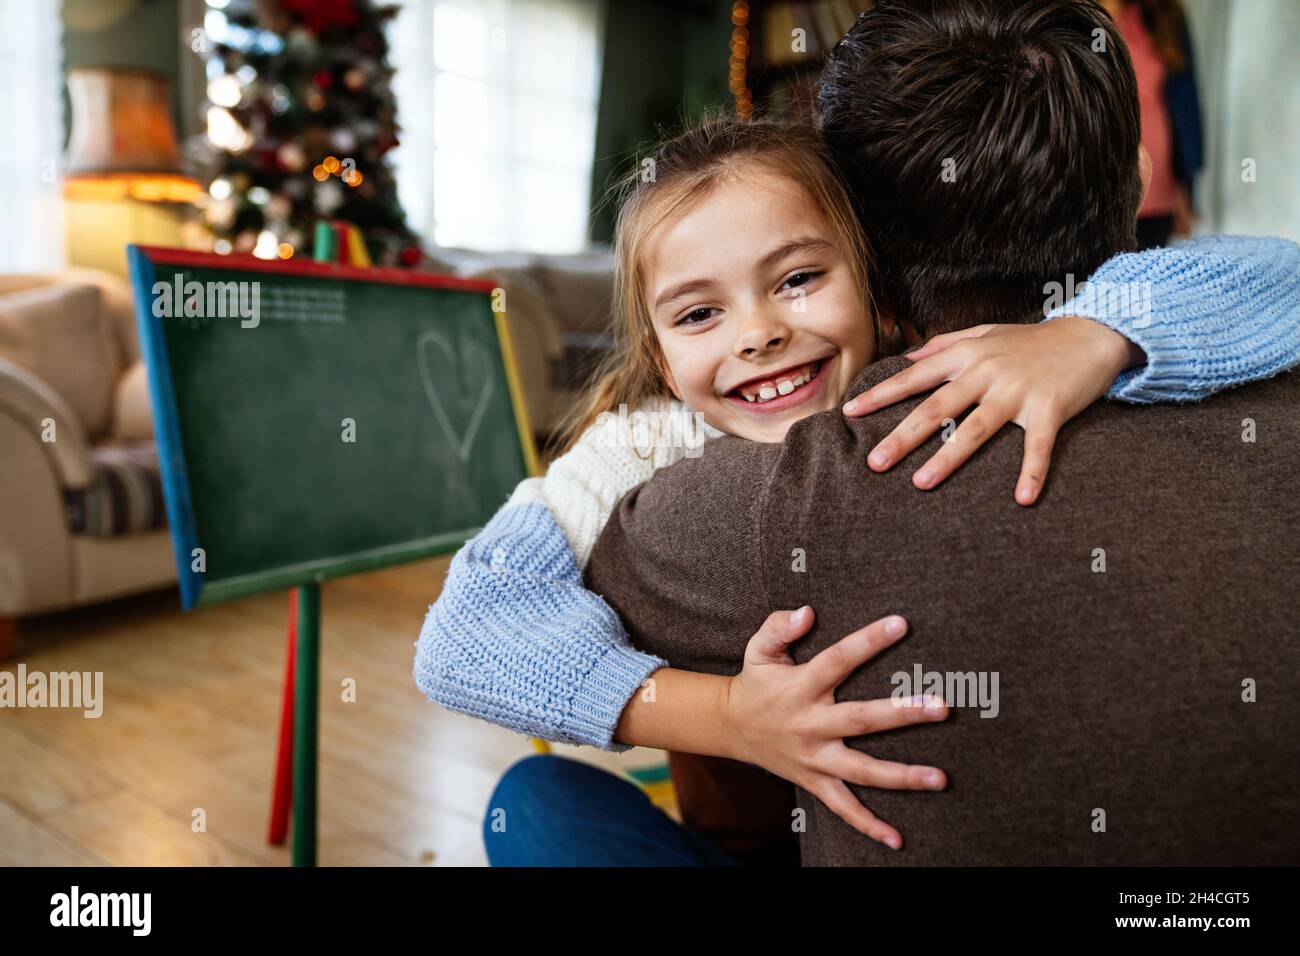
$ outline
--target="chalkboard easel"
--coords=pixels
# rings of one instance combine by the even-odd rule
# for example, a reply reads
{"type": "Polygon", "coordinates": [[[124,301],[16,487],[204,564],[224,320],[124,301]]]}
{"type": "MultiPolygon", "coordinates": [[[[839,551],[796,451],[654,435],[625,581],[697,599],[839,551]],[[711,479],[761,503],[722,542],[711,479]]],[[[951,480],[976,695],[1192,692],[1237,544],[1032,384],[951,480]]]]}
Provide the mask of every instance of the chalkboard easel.
{"type": "Polygon", "coordinates": [[[284,839],[284,794],[293,787],[293,864],[315,865],[321,581],[453,551],[481,528],[521,480],[539,469],[504,314],[491,283],[400,270],[133,246],[128,248],[143,357],[147,367],[167,512],[185,610],[271,590],[294,588],[287,675],[292,674],[292,721],[281,721],[281,750],[292,740],[292,780],[283,761],[278,769],[271,842],[284,839]]]}

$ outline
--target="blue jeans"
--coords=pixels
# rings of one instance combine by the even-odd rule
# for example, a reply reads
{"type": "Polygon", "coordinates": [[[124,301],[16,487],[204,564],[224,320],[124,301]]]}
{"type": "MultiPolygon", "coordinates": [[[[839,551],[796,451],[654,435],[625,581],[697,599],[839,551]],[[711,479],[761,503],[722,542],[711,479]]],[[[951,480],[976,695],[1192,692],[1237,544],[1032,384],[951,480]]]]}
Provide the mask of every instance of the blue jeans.
{"type": "Polygon", "coordinates": [[[493,866],[736,866],[740,863],[654,806],[642,790],[627,780],[583,762],[552,755],[534,755],[521,760],[506,771],[490,798],[482,829],[489,862],[493,866]]]}

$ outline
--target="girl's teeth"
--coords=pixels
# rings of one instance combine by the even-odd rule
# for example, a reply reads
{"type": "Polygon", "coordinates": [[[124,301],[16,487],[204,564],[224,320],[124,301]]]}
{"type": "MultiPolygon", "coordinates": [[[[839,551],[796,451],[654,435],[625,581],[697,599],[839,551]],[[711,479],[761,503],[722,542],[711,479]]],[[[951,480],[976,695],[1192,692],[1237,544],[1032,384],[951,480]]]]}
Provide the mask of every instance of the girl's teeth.
{"type": "Polygon", "coordinates": [[[766,402],[778,396],[783,396],[787,395],[811,381],[816,371],[816,366],[810,371],[797,375],[790,379],[784,379],[777,382],[775,386],[764,386],[759,389],[757,396],[747,393],[742,393],[747,402],[766,402]]]}

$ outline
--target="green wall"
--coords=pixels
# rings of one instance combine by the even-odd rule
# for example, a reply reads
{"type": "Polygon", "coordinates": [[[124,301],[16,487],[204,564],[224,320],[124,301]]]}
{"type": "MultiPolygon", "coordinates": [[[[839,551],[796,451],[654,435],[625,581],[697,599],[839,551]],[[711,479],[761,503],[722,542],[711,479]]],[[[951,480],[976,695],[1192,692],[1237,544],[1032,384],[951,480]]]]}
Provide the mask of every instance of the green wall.
{"type": "Polygon", "coordinates": [[[671,131],[704,109],[730,103],[727,81],[730,32],[730,3],[725,0],[610,0],[607,4],[600,102],[598,109],[592,192],[592,240],[599,243],[611,240],[614,211],[602,203],[613,175],[635,159],[638,149],[657,141],[661,129],[671,131]]]}

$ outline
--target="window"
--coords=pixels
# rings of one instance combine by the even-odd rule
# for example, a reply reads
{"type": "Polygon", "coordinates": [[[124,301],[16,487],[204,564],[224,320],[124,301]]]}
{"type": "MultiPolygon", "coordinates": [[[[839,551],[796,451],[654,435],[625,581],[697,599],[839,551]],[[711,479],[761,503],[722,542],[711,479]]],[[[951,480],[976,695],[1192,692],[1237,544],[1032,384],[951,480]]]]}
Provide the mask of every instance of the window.
{"type": "Polygon", "coordinates": [[[59,176],[63,138],[63,115],[61,93],[62,36],[59,4],[6,1],[0,3],[0,56],[3,60],[3,74],[0,78],[0,112],[4,117],[6,139],[4,184],[0,191],[0,272],[39,272],[59,269],[65,260],[62,242],[59,176]]]}
{"type": "Polygon", "coordinates": [[[601,5],[595,0],[406,0],[390,34],[401,144],[393,153],[400,196],[412,227],[438,246],[544,252],[573,252],[586,248],[600,68],[601,5]]]}

